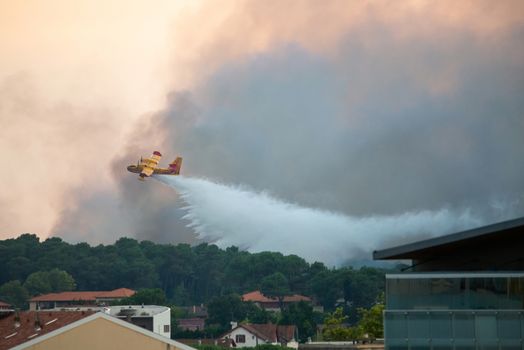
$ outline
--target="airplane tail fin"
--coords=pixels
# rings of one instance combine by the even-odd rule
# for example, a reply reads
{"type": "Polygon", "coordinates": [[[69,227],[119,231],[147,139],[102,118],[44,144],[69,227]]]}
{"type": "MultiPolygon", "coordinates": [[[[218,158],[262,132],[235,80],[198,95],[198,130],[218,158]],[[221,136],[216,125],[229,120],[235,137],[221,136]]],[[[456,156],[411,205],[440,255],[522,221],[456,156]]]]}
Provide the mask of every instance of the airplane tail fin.
{"type": "Polygon", "coordinates": [[[182,163],[182,159],[181,157],[177,157],[170,165],[169,163],[169,168],[171,171],[173,175],[179,175],[180,173],[182,163]]]}

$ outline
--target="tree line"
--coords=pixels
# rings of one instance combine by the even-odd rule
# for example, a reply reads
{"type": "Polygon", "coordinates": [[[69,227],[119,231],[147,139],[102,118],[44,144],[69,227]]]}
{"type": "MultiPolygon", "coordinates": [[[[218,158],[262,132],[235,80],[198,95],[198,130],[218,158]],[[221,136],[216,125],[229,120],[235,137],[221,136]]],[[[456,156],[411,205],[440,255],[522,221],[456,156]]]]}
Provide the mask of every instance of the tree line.
{"type": "Polygon", "coordinates": [[[134,289],[157,288],[161,290],[170,304],[179,305],[207,304],[230,295],[238,295],[255,290],[268,289],[272,283],[290,293],[302,294],[312,297],[328,311],[333,311],[337,307],[343,307],[352,322],[356,320],[358,307],[369,309],[384,290],[384,269],[365,267],[357,269],[350,267],[335,268],[326,266],[320,262],[309,263],[299,256],[271,252],[251,253],[232,247],[221,249],[215,245],[203,243],[193,246],[186,244],[157,244],[150,241],[139,241],[129,238],[120,238],[114,244],[90,246],[86,243],[70,244],[55,236],[42,241],[35,234],[23,234],[16,238],[0,241],[0,300],[6,288],[24,288],[28,297],[49,291],[68,290],[111,290],[123,287],[134,289]]]}

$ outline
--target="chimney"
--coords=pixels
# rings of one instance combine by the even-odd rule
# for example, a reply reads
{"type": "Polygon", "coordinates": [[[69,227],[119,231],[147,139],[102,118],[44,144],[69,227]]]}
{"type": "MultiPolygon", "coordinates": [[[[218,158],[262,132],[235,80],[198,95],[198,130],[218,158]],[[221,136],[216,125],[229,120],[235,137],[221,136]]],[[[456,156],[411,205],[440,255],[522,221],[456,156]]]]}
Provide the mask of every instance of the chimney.
{"type": "Polygon", "coordinates": [[[238,326],[238,322],[232,321],[230,322],[231,326],[231,329],[233,329],[237,327],[238,326]]]}

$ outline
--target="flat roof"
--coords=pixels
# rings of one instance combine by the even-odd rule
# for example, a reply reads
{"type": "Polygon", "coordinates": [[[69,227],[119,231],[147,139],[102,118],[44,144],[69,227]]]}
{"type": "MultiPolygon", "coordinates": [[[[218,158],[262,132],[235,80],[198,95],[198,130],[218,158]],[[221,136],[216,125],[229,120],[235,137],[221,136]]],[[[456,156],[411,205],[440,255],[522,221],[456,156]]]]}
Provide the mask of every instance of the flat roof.
{"type": "Polygon", "coordinates": [[[474,241],[492,238],[496,235],[498,237],[502,235],[508,235],[515,234],[518,228],[524,228],[524,217],[510,220],[455,233],[412,243],[376,251],[373,252],[373,260],[390,259],[410,259],[417,258],[424,255],[429,251],[439,248],[448,248],[452,246],[456,246],[465,245],[474,241]]]}
{"type": "Polygon", "coordinates": [[[165,306],[151,305],[118,305],[113,306],[109,306],[104,309],[109,309],[108,313],[113,316],[120,317],[124,317],[125,315],[119,313],[123,310],[134,310],[135,312],[134,314],[130,314],[131,318],[138,317],[147,317],[156,315],[170,310],[170,308],[165,306]]]}
{"type": "Polygon", "coordinates": [[[415,272],[417,273],[410,272],[402,273],[386,274],[386,279],[440,279],[444,278],[446,279],[469,278],[524,278],[524,272],[517,272],[511,271],[509,272],[459,272],[461,273],[453,272],[415,272]]]}

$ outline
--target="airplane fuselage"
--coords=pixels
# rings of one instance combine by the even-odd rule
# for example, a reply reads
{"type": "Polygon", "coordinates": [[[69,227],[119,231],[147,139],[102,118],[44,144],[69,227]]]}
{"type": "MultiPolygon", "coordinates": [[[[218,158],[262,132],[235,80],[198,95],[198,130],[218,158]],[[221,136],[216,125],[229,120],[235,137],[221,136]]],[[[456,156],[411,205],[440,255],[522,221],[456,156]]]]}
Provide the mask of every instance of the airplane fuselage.
{"type": "MultiPolygon", "coordinates": [[[[175,170],[174,169],[166,168],[155,168],[154,170],[154,174],[168,175],[175,174],[175,170]]],[[[144,166],[142,165],[129,165],[127,168],[128,171],[134,173],[142,173],[144,166]]]]}
{"type": "Polygon", "coordinates": [[[181,167],[182,162],[182,158],[178,157],[171,163],[170,163],[168,168],[159,168],[158,164],[161,158],[161,153],[156,150],[150,158],[141,159],[136,165],[129,165],[126,169],[130,172],[139,174],[139,180],[145,180],[146,177],[149,177],[154,174],[165,175],[179,175],[181,167]]]}

